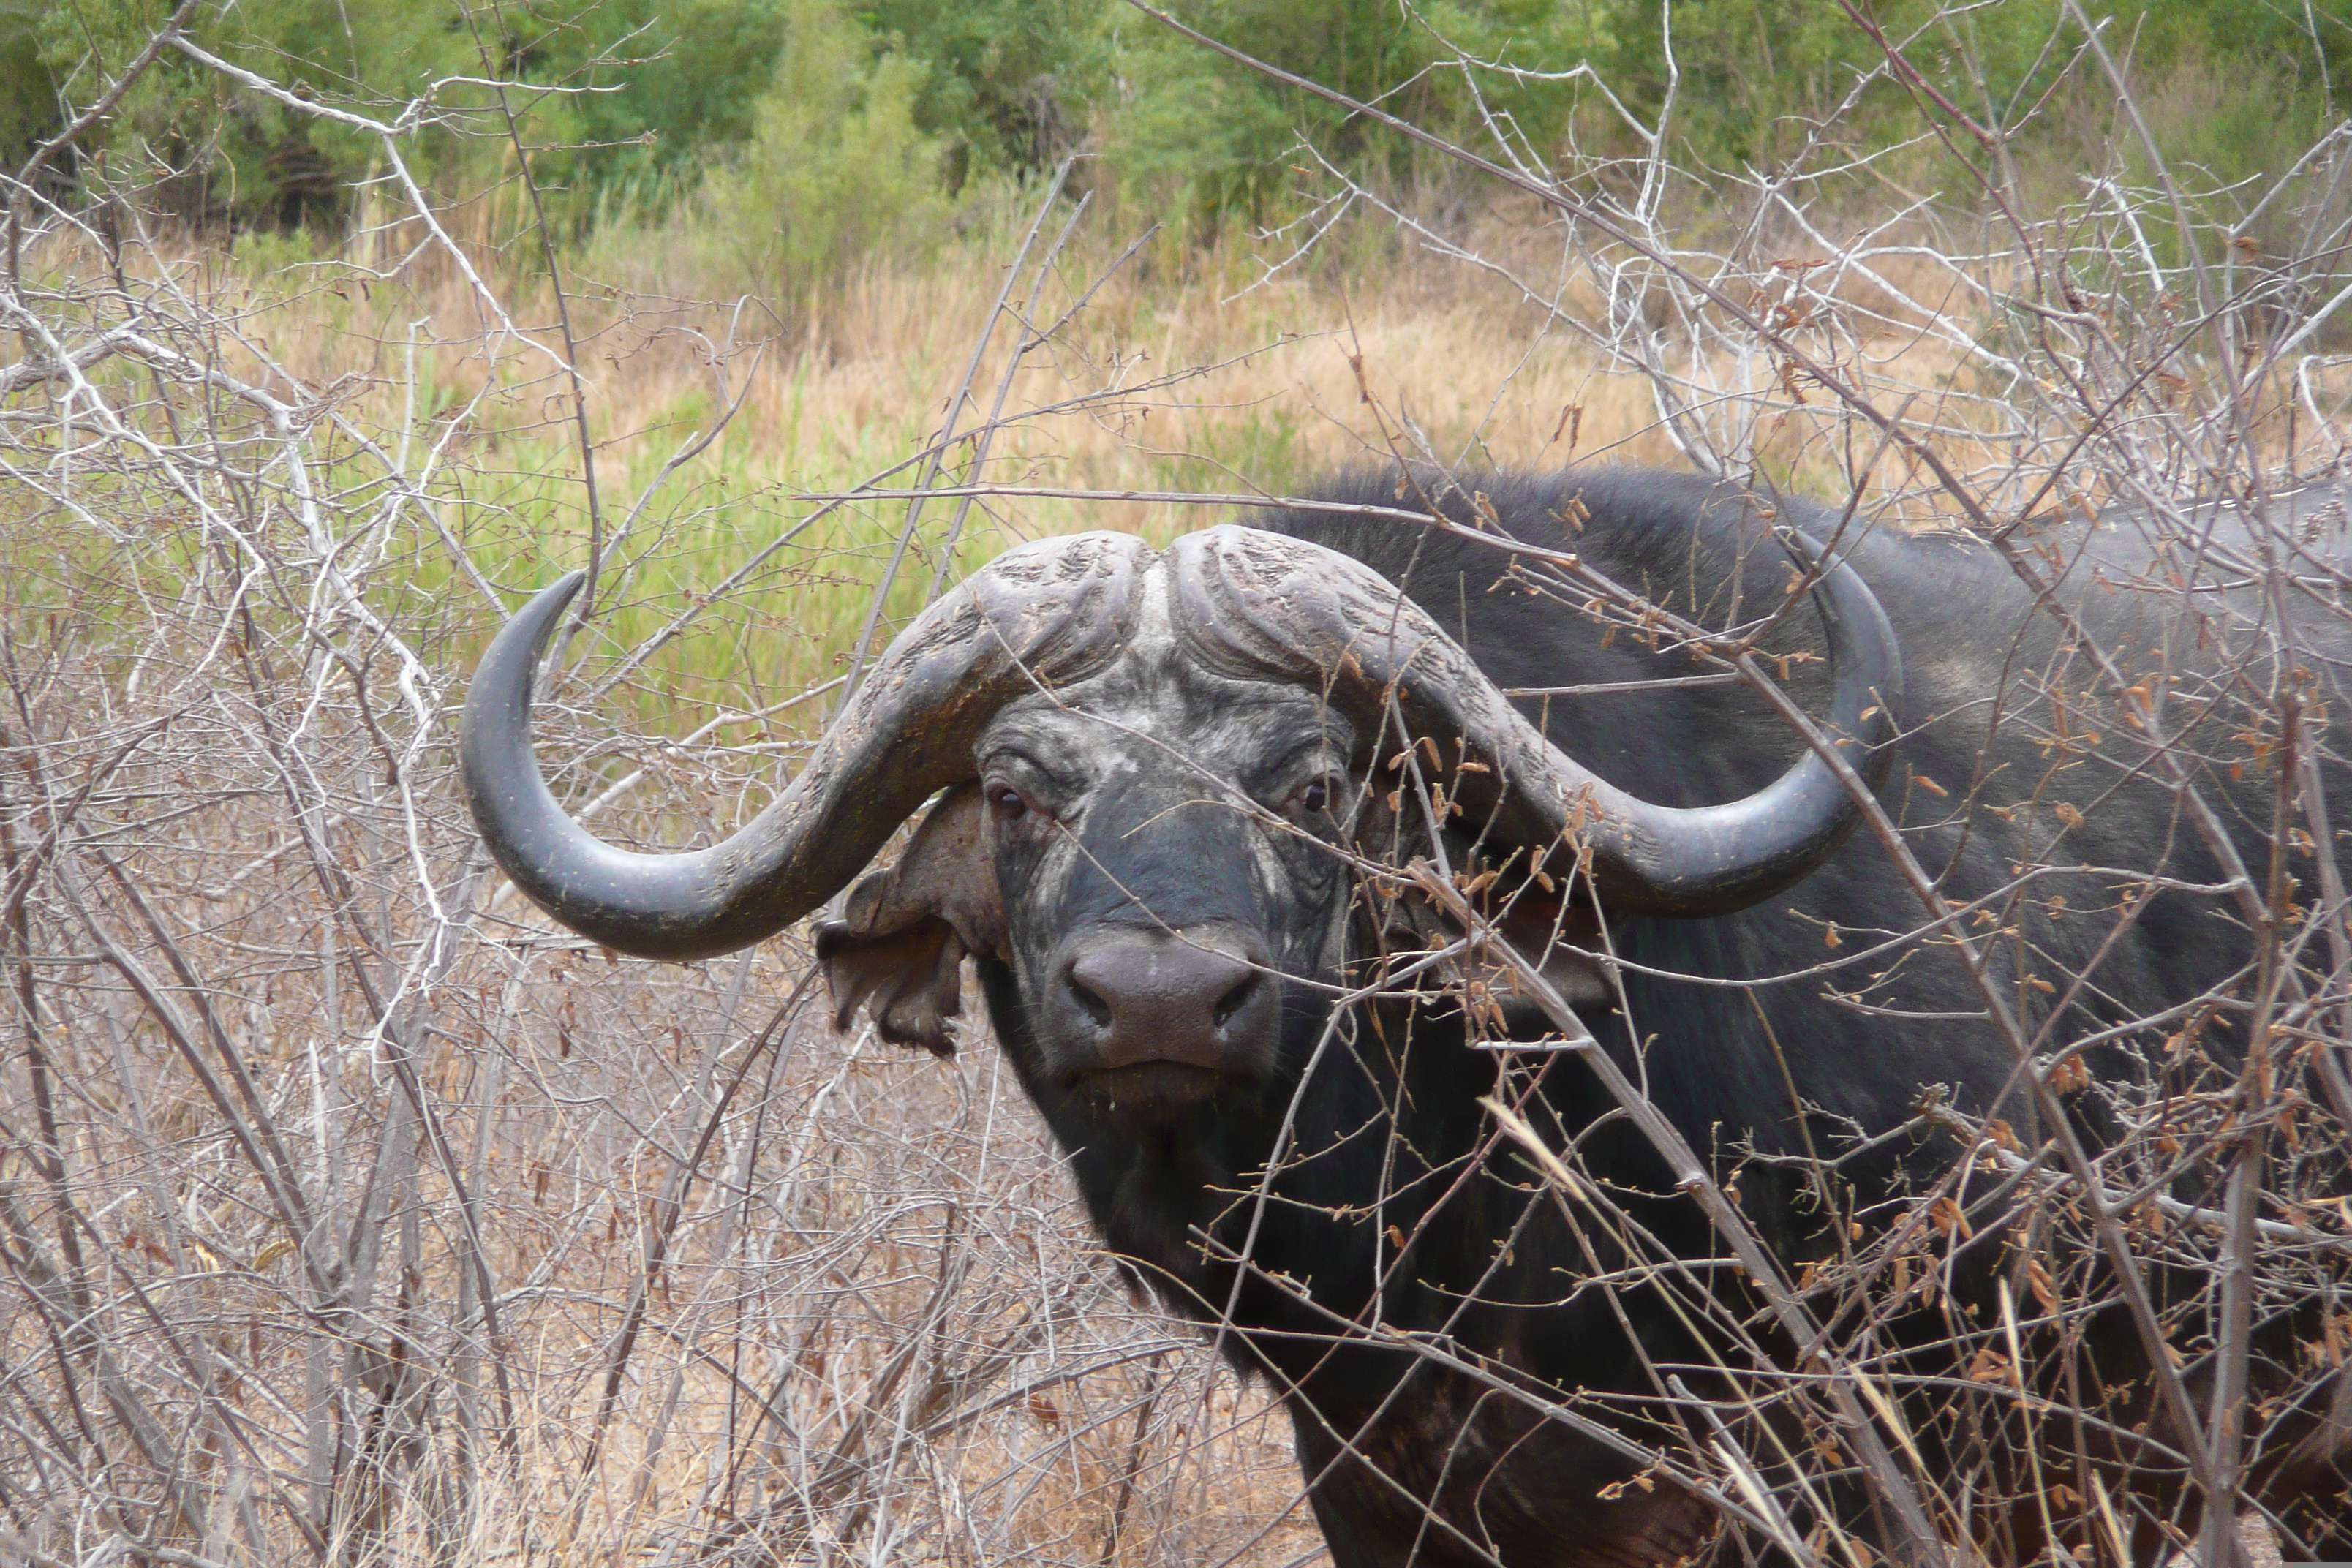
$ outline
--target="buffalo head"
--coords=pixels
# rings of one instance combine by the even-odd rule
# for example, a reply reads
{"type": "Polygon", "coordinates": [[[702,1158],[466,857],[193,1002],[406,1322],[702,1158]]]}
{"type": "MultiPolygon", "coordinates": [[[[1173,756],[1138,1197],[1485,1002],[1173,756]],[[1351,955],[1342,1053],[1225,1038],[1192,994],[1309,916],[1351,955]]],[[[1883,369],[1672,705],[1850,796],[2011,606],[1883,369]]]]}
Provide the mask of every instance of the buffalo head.
{"type": "MultiPolygon", "coordinates": [[[[1721,805],[1676,809],[1627,795],[1556,749],[1423,613],[1365,565],[1310,542],[1230,525],[1181,538],[1161,553],[1126,535],[1091,533],[1032,544],[1001,557],[931,607],[892,644],[806,768],[763,814],[723,843],[687,854],[643,856],[603,845],[564,815],[541,780],[528,737],[530,687],[540,647],[576,587],[570,577],[542,593],[499,636],[467,702],[461,754],[472,806],[490,850],[519,886],[565,925],[625,952],[677,960],[720,953],[767,937],[834,897],[923,803],[938,797],[898,863],[856,883],[818,937],[843,1016],[863,1003],[887,1038],[946,1052],[966,955],[980,959],[992,1010],[1027,1083],[1066,1137],[1196,1116],[1282,1079],[1302,1021],[1328,1013],[1340,976],[1356,848],[1400,784],[1399,758],[1416,749],[1446,822],[1561,875],[1579,864],[1599,908],[1670,915],[1714,914],[1754,903],[1808,874],[1856,820],[1837,769],[1810,753],[1760,793],[1721,805]]],[[[1885,740],[1902,673],[1891,630],[1859,578],[1839,566],[1817,593],[1838,673],[1828,731],[1856,749],[1885,740]]]]}

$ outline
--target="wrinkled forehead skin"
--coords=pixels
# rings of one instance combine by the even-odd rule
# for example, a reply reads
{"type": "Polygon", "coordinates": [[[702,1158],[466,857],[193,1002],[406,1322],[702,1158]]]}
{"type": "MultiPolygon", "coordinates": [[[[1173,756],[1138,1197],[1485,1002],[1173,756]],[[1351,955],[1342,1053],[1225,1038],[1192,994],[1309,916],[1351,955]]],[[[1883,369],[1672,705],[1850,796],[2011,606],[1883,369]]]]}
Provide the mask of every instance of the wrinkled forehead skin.
{"type": "Polygon", "coordinates": [[[1019,947],[1024,912],[1060,935],[1083,923],[1109,922],[1182,928],[1211,921],[1246,921],[1276,936],[1302,898],[1328,891],[1339,868],[1330,847],[1284,816],[1281,804],[1306,782],[1345,772],[1359,742],[1353,725],[1310,687],[1277,678],[1223,674],[1206,666],[1197,638],[1178,622],[1164,563],[1138,584],[1140,601],[1129,646],[1098,674],[1055,691],[1036,690],[1006,705],[984,730],[975,752],[983,784],[1013,784],[1054,814],[1058,828],[1000,868],[1019,947]]]}

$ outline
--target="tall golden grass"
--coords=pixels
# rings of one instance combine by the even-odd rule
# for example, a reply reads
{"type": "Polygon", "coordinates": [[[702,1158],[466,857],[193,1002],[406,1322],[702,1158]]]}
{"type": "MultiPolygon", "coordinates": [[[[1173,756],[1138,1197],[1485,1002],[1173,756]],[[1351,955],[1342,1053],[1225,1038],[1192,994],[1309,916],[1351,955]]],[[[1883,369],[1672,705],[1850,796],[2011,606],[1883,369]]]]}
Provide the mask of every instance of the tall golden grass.
{"type": "MultiPolygon", "coordinates": [[[[31,313],[63,340],[134,320],[182,356],[93,362],[88,413],[45,371],[5,395],[0,739],[22,1049],[8,1069],[0,1212],[14,1250],[0,1343],[38,1376],[44,1420],[84,1398],[83,1423],[23,1440],[50,1477],[0,1549],[40,1559],[160,1546],[213,1563],[322,1554],[356,1562],[1301,1563],[1318,1552],[1277,1412],[1128,1288],[1097,1249],[1053,1147],[992,1049],[935,1064],[834,1028],[794,938],[742,959],[672,969],[611,962],[503,889],[481,856],[452,774],[451,722],[478,649],[523,595],[604,546],[596,607],[541,707],[541,760],[568,805],[626,844],[704,842],[755,813],[817,731],[871,616],[876,646],[933,589],[1012,541],[1089,527],[1165,535],[1222,518],[1228,505],[1030,493],[910,501],[860,494],[937,478],[1034,490],[1281,495],[1347,465],[1433,458],[1463,468],[1680,460],[1649,383],[1591,342],[1621,319],[1538,211],[1496,203],[1441,233],[1367,228],[1291,263],[1283,240],[1186,248],[1107,200],[1081,216],[1029,190],[978,204],[922,265],[874,266],[788,319],[715,294],[688,233],[648,223],[607,230],[544,277],[510,196],[456,211],[454,249],[408,217],[365,222],[346,247],[134,242],[120,258],[65,230],[29,252],[31,313]],[[1496,268],[1558,282],[1540,307],[1496,268]],[[326,1218],[295,1235],[289,1191],[326,1218]]],[[[1992,378],[1955,343],[1991,336],[2000,268],[1888,255],[1874,278],[1804,291],[1824,245],[1792,229],[1746,258],[1739,302],[1783,318],[1934,450],[2021,505],[2071,427],[2010,416],[2059,389],[1992,378]]],[[[1704,346],[1715,306],[1662,305],[1645,330],[1701,343],[1698,370],[1751,417],[1748,459],[1765,477],[1927,525],[1950,500],[1784,364],[1704,346]]],[[[2284,386],[2251,395],[2252,448],[2298,457],[2340,448],[2342,365],[2303,365],[2330,417],[2295,426],[2284,386]]]]}
{"type": "MultiPolygon", "coordinates": [[[[1499,294],[1408,250],[1342,271],[1318,262],[1259,282],[1245,242],[1202,254],[1137,238],[1148,224],[1082,225],[1057,248],[1055,206],[999,311],[1034,194],[973,222],[923,268],[872,268],[796,320],[693,298],[653,234],[592,250],[562,280],[583,372],[580,403],[556,352],[557,289],[483,226],[458,237],[469,272],[396,224],[325,256],[305,242],[220,248],[165,237],[113,259],[68,233],[32,251],[26,288],[68,331],[138,300],[156,337],[298,413],[274,426],[216,377],[154,390],[133,361],[99,363],[91,389],[121,413],[103,463],[61,459],[54,398],[16,392],[1,517],[14,753],[48,770],[8,801],[67,843],[15,952],[121,955],[35,975],[40,1123],[11,1126],[5,1199],[22,1250],[5,1328],[9,1354],[106,1388],[89,1441],[62,1437],[46,1501],[14,1522],[8,1550],[54,1557],[89,1520],[101,1540],[226,1561],[302,1551],[299,1518],[339,1560],[393,1563],[857,1560],[1294,1563],[1318,1552],[1279,1411],[1130,1290],[1098,1253],[1050,1142],[992,1050],[940,1065],[832,1028],[800,942],[685,971],[610,963],[487,875],[451,777],[447,727],[476,653],[521,596],[606,542],[600,611],[540,719],[550,777],[608,836],[645,845],[702,837],[754,812],[816,731],[908,510],[907,502],[828,500],[872,480],[905,487],[982,339],[958,445],[942,477],[1080,490],[1280,493],[1348,464],[1435,452],[1475,464],[1664,456],[1639,390],[1499,294]],[[283,1148],[321,1231],[293,1235],[236,1129],[283,1148]],[[27,1306],[66,1279],[100,1309],[63,1345],[27,1306]],[[575,419],[584,405],[599,497],[593,524],[575,419]],[[664,468],[733,406],[707,450],[664,468]]],[[[986,498],[947,549],[956,503],[930,502],[875,642],[931,589],[1013,540],[1088,526],[1172,534],[1229,510],[1137,501],[986,498]]]]}

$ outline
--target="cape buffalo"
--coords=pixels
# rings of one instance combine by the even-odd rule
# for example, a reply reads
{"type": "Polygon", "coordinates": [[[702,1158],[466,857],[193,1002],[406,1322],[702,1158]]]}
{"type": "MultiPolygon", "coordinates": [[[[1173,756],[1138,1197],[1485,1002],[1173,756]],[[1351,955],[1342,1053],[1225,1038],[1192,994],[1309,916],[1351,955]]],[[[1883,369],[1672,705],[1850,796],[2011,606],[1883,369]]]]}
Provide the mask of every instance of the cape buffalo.
{"type": "MultiPolygon", "coordinates": [[[[1870,788],[1948,906],[1998,921],[1980,951],[2045,1059],[2084,1042],[2079,1082],[2160,1079],[2151,1018],[2243,987],[2253,945],[2215,847],[2122,721],[2084,718],[2080,638],[2151,671],[2182,731],[2174,752],[2248,862],[2267,866],[2280,780],[2242,765],[2241,700],[2176,597],[2137,591],[2159,550],[2131,522],[2048,524],[2039,537],[2060,586],[2044,607],[1982,543],[1898,531],[1694,477],[1598,468],[1545,477],[1363,475],[1307,506],[1182,537],[1164,552],[1106,532],[1010,552],[929,609],[889,647],[824,745],[765,813],[719,845],[660,857],[608,847],[567,818],[540,778],[527,735],[532,669],[573,580],[542,592],[495,642],[467,699],[462,759],[475,816],[500,866],[562,924],[627,953],[686,961],[757,942],[831,900],[928,801],[904,855],[851,887],[817,938],[844,1018],[863,1005],[887,1039],[948,1052],[969,958],[997,1038],[1059,1142],[1103,1236],[1171,1304],[1238,1329],[1225,1342],[1286,1395],[1316,1514],[1340,1568],[1412,1563],[1643,1564],[1698,1554],[1717,1530],[1717,1509],[1661,1458],[1681,1434],[1701,1448],[1743,1333],[1801,1363],[1661,1142],[1695,1149],[1790,1275],[1864,1244],[1952,1167],[1957,1144],[1920,1124],[1923,1103],[2048,1138],[1984,994],[1882,840],[1853,834],[1870,788]],[[1774,623],[1760,647],[1820,726],[1811,742],[1751,688],[1696,660],[1664,618],[1606,627],[1605,580],[1692,624],[1774,623]],[[1640,1083],[1666,1135],[1612,1095],[1608,1073],[1640,1083]],[[1559,1160],[1497,1141],[1498,1105],[1559,1160]],[[1452,525],[1414,528],[1393,514],[1428,504],[1452,525]],[[1461,939],[1498,931],[1512,962],[1461,939]]],[[[2194,1505],[2126,1313],[2108,1306],[2063,1329],[2099,1473],[2066,1472],[2121,1520],[2101,1537],[2031,1510],[1961,1524],[1992,1558],[2166,1551],[2157,1515],[2194,1505]]],[[[1930,1409],[2000,1315],[1998,1280],[2023,1257],[1988,1235],[1960,1248],[1942,1300],[1888,1319],[1885,1375],[1929,1389],[1902,1440],[1927,1471],[1962,1464],[1969,1436],[1930,1409]]],[[[2305,1546],[2352,1555],[2340,1518],[2348,1398],[2339,1376],[2319,1407],[2271,1412],[2251,1485],[2305,1546]]],[[[1853,1430],[1783,1435],[1839,1458],[1803,1506],[1886,1551],[1906,1527],[1853,1474],[1886,1426],[1866,1411],[1853,1430]]],[[[2352,637],[2313,616],[2314,711],[2340,679],[2352,637]]],[[[2257,585],[2208,595],[2210,616],[2263,613],[2257,585]]],[[[2100,1095],[2077,1092],[2069,1130],[2106,1138],[2100,1095]]],[[[2223,558],[2249,536],[2224,509],[2201,513],[2223,558]]],[[[2207,1048],[2233,1051],[2231,1013],[2208,1021],[2207,1048]]],[[[2332,819],[2352,817],[2331,752],[2332,819]]],[[[2306,499],[2310,532],[2343,520],[2306,499]]]]}

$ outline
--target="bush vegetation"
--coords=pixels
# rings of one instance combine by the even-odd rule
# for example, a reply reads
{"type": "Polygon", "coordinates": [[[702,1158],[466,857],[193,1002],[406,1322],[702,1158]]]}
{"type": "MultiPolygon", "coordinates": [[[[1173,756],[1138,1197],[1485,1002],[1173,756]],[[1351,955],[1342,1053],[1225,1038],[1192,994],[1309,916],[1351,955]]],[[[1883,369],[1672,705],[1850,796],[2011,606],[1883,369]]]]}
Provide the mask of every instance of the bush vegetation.
{"type": "MultiPolygon", "coordinates": [[[[0,271],[0,963],[9,991],[0,1117],[0,1561],[580,1563],[1299,1563],[1316,1550],[1277,1412],[1121,1286],[1077,1209],[1057,1152],[993,1050],[934,1065],[830,1026],[797,935],[747,958],[682,968],[615,963],[547,922],[488,867],[455,775],[455,720],[481,645],[529,590],[593,559],[598,587],[551,676],[535,731],[553,786],[604,835],[646,848],[707,842],[745,821],[811,753],[852,662],[966,566],[1017,538],[1103,526],[1164,535],[1229,510],[1185,491],[1283,490],[1350,459],[1542,467],[1593,458],[1714,467],[1864,501],[1874,522],[2035,529],[2063,503],[2133,501],[2184,540],[2180,495],[2343,471],[2352,437],[2344,0],[2100,5],[2112,76],[2056,0],[1874,7],[1924,79],[1906,86],[1860,25],[1803,0],[1695,0],[1666,12],[1632,0],[1191,0],[1176,9],[1209,32],[1498,153],[1480,105],[1580,221],[1465,180],[1384,129],[1234,69],[1113,0],[199,0],[172,47],[13,205],[21,241],[0,271]],[[1929,91],[2006,136],[1989,192],[1985,147],[1929,91]]],[[[2133,1246],[2226,1276],[2206,1209],[2225,1180],[2267,1303],[2344,1288],[2339,1136],[2314,1100],[2352,977],[2332,895],[2264,917],[2303,1000],[2281,1016],[2276,1074],[2155,1125],[2114,1180],[2156,1195],[2184,1158],[2203,1173],[2132,1215],[2133,1246]],[[2272,1188],[2233,1184],[2261,1137],[2290,1151],[2272,1188]]],[[[10,171],[154,39],[171,0],[0,0],[0,160],[10,171]]],[[[2009,1380],[2057,1333],[2058,1309],[2024,1289],[1958,1387],[1892,1388],[1993,1439],[2042,1419],[2009,1380]]],[[[1789,1455],[1746,1424],[1691,1450],[1722,1495],[1802,1501],[1837,1447],[1789,1455]]],[[[2148,689],[2078,662],[2020,674],[2129,747],[2148,689]]],[[[2246,766],[2275,768],[2305,713],[2301,671],[2250,654],[2246,766]]],[[[1929,1205],[1869,1266],[1928,1301],[1961,1211],[1929,1205]]],[[[1958,1543],[2011,1500],[1919,1463],[1958,1543]]],[[[2129,1499],[2050,1487],[2088,1552],[2129,1499]]],[[[2037,1152],[2021,1164],[2063,1247],[2076,1197],[2037,1152]]],[[[1769,1372],[1762,1399],[1809,1400],[1812,1363],[1769,1372]]],[[[2341,1364],[2347,1321],[2331,1316],[2306,1373],[2341,1364]]],[[[2104,1287],[2056,1268],[2066,1312],[2104,1287]]],[[[1988,1123],[1985,1171],[2018,1145],[1988,1123]]]]}
{"type": "MultiPolygon", "coordinates": [[[[1120,0],[546,0],[485,7],[457,0],[250,0],[196,6],[189,30],[210,49],[322,100],[391,112],[429,90],[448,118],[418,159],[446,190],[470,189],[511,154],[498,111],[509,108],[568,239],[615,216],[658,225],[684,209],[736,227],[758,223],[739,203],[781,205],[773,232],[721,236],[719,247],[789,295],[817,270],[896,249],[978,185],[1034,178],[1080,147],[1101,154],[1098,174],[1190,219],[1184,237],[1205,241],[1229,222],[1277,220],[1303,204],[1295,148],[1302,131],[1356,172],[1399,185],[1436,171],[1379,129],[1207,54],[1120,0]],[[525,82],[501,107],[478,79],[525,82]],[[836,221],[805,205],[851,207],[836,221]]],[[[1646,123],[1664,110],[1679,168],[1727,174],[1787,159],[1825,119],[1859,149],[1911,143],[1878,172],[1899,184],[1934,184],[1950,151],[1919,137],[1911,91],[1884,76],[1847,105],[1857,74],[1883,61],[1876,43],[1841,6],[1796,0],[1448,0],[1406,7],[1395,0],[1171,0],[1181,18],[1262,58],[1444,132],[1467,132],[1492,110],[1541,161],[1580,120],[1588,135],[1622,132],[1594,76],[1646,123]]],[[[106,126],[79,139],[62,173],[95,185],[173,172],[169,198],[184,222],[240,229],[344,224],[355,185],[381,173],[365,136],[312,120],[176,57],[145,75],[106,126]]],[[[2300,150],[2352,82],[2352,5],[2346,0],[2109,0],[2092,8],[2144,79],[2182,76],[2198,107],[2161,126],[2164,157],[2205,168],[2224,186],[2300,150]]],[[[1991,127],[2033,121],[2020,155],[2079,169],[2081,103],[2044,99],[2068,61],[2048,45],[2069,0],[2010,0],[1947,16],[1923,0],[1865,7],[1931,71],[1934,87],[1991,127]]],[[[164,0],[0,1],[0,160],[12,163],[119,69],[171,8],[164,0]]]]}

